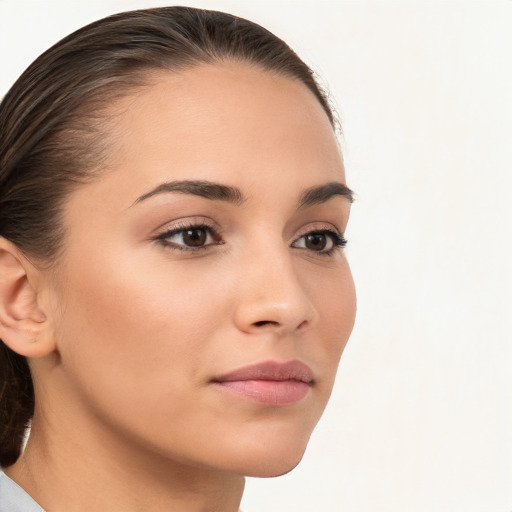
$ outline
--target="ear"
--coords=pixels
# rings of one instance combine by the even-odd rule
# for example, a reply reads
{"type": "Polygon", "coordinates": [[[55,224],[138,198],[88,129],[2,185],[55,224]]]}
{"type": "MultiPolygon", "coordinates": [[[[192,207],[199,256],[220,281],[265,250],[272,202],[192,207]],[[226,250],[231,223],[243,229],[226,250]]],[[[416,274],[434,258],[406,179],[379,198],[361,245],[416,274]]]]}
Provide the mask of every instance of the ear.
{"type": "Polygon", "coordinates": [[[53,336],[51,334],[50,324],[45,313],[38,300],[38,279],[40,272],[13,244],[4,238],[0,236],[0,339],[15,352],[26,357],[39,357],[49,354],[55,349],[53,336]]]}

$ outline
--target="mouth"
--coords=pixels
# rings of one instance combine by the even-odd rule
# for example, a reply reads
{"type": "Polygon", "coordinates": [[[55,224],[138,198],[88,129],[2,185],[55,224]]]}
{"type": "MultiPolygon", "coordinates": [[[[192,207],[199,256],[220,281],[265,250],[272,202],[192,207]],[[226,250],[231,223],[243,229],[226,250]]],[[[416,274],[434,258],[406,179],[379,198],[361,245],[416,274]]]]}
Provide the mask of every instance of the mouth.
{"type": "Polygon", "coordinates": [[[314,385],[313,372],[308,366],[298,361],[293,361],[282,363],[270,361],[240,368],[219,377],[214,378],[211,382],[223,390],[262,405],[276,407],[295,404],[305,398],[310,392],[314,385]]]}

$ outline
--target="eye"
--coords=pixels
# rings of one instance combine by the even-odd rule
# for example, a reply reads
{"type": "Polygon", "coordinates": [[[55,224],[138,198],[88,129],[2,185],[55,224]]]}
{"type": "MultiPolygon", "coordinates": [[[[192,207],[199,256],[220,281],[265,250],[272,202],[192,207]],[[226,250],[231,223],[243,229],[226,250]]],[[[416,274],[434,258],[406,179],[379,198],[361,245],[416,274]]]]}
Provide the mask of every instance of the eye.
{"type": "Polygon", "coordinates": [[[343,236],[331,230],[316,230],[308,233],[302,236],[291,245],[296,248],[306,249],[317,253],[326,254],[330,254],[337,248],[341,248],[345,246],[347,242],[343,236]]]}
{"type": "Polygon", "coordinates": [[[157,236],[156,240],[163,245],[172,249],[181,250],[196,250],[203,249],[212,245],[220,244],[221,242],[218,236],[215,232],[212,227],[205,225],[190,225],[186,226],[178,226],[157,236]]]}

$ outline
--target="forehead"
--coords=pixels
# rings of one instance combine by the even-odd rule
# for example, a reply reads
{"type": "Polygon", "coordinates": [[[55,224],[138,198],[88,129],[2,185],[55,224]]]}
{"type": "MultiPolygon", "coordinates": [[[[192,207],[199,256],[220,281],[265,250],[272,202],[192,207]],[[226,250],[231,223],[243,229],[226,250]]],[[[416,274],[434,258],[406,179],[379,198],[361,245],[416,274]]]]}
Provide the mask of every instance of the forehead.
{"type": "Polygon", "coordinates": [[[251,191],[259,186],[272,187],[290,187],[294,183],[301,189],[331,181],[344,181],[343,166],[335,134],[323,108],[310,90],[298,80],[266,71],[244,63],[222,63],[213,65],[202,65],[180,72],[156,72],[150,76],[149,85],[124,98],[113,107],[114,114],[111,126],[112,139],[110,166],[112,173],[106,173],[118,190],[126,188],[128,202],[148,190],[162,182],[187,179],[217,181],[251,191]]]}

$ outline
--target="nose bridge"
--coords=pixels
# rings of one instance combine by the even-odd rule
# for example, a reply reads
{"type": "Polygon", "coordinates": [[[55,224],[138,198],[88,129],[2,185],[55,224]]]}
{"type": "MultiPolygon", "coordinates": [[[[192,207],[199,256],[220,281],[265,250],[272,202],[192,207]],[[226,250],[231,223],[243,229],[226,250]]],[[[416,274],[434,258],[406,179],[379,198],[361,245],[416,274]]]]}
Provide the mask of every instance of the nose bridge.
{"type": "Polygon", "coordinates": [[[246,258],[240,279],[244,284],[242,292],[237,305],[236,320],[240,328],[245,331],[251,331],[265,329],[271,329],[291,331],[310,325],[316,317],[316,312],[309,296],[302,284],[289,247],[280,239],[260,245],[246,258]]]}

